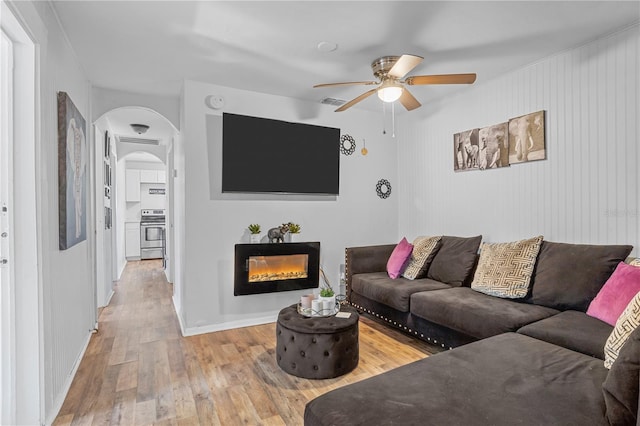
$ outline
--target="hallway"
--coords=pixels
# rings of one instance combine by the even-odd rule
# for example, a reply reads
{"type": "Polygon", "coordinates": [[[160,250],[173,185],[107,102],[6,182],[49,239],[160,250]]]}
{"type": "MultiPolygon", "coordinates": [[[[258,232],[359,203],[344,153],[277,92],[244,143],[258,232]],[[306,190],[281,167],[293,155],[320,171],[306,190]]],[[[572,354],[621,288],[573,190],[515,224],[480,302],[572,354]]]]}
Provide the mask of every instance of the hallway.
{"type": "Polygon", "coordinates": [[[335,379],[321,380],[307,380],[288,375],[279,369],[275,361],[275,323],[182,338],[172,302],[172,285],[167,282],[159,260],[128,262],[109,305],[100,313],[99,332],[92,337],[69,391],[54,425],[227,425],[246,424],[301,425],[304,406],[311,399],[332,389],[360,380],[425,357],[438,349],[362,317],[360,321],[360,365],[351,373],[335,379]]]}

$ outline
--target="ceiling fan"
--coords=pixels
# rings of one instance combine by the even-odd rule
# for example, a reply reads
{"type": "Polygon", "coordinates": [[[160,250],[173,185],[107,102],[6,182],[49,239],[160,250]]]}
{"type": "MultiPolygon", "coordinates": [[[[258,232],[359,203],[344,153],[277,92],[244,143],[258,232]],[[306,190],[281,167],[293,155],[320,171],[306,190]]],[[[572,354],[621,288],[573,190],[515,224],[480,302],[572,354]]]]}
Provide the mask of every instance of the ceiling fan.
{"type": "Polygon", "coordinates": [[[361,81],[319,84],[312,87],[316,88],[351,85],[378,85],[374,88],[347,102],[334,111],[339,112],[343,111],[360,102],[375,93],[383,102],[393,102],[397,100],[409,111],[421,106],[420,102],[409,92],[405,85],[461,84],[473,84],[476,79],[476,73],[459,74],[429,75],[411,76],[404,78],[407,74],[423,61],[423,57],[412,55],[404,54],[400,56],[384,56],[372,61],[371,68],[378,81],[361,81]]]}

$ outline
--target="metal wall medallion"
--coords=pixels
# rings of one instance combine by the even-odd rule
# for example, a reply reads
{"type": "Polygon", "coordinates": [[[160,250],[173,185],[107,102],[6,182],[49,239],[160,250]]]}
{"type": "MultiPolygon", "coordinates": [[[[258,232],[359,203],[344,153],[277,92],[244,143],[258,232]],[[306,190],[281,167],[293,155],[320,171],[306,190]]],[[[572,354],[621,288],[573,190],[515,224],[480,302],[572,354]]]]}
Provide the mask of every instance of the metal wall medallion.
{"type": "Polygon", "coordinates": [[[377,195],[381,198],[384,199],[388,198],[391,194],[392,188],[388,180],[384,179],[380,179],[377,183],[376,188],[377,195]]]}
{"type": "Polygon", "coordinates": [[[343,155],[351,155],[355,152],[356,146],[355,139],[351,136],[347,134],[345,134],[341,136],[340,141],[340,150],[343,155]]]}

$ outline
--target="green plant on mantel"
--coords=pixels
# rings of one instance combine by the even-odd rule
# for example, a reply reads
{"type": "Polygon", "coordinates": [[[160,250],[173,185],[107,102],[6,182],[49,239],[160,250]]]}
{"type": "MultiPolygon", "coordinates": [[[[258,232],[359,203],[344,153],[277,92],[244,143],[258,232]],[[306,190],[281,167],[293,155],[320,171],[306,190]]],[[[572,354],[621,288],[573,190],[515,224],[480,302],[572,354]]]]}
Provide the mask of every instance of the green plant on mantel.
{"type": "Polygon", "coordinates": [[[289,233],[293,234],[297,234],[301,232],[301,228],[300,225],[292,222],[290,222],[286,225],[288,225],[289,233]]]}
{"type": "Polygon", "coordinates": [[[260,234],[261,230],[261,228],[259,224],[250,224],[248,227],[249,232],[254,235],[256,234],[260,234]]]}

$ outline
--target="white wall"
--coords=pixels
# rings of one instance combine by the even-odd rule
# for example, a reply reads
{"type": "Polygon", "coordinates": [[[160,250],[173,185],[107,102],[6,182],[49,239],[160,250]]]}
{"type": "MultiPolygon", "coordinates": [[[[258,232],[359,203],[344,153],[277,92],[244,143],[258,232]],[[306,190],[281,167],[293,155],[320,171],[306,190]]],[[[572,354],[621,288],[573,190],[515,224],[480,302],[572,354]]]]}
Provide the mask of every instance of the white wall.
{"type": "MultiPolygon", "coordinates": [[[[95,300],[89,243],[85,241],[65,251],[60,251],[58,247],[58,198],[57,107],[57,92],[66,91],[87,122],[87,136],[91,133],[89,101],[89,84],[53,13],[49,2],[16,2],[11,5],[22,18],[39,49],[38,64],[37,124],[36,155],[38,190],[36,194],[39,238],[41,292],[40,297],[42,312],[31,312],[31,316],[39,319],[42,332],[41,337],[42,359],[39,365],[32,365],[33,372],[41,371],[42,396],[42,412],[33,409],[17,420],[27,424],[42,423],[56,414],[70,381],[70,375],[89,338],[89,332],[95,324],[95,300]]],[[[34,400],[38,400],[39,383],[21,384],[34,400]]],[[[34,357],[32,353],[17,354],[26,358],[34,357]]]]}
{"type": "Polygon", "coordinates": [[[424,108],[428,114],[412,123],[404,136],[405,148],[399,151],[400,210],[399,227],[400,235],[414,236],[418,234],[483,235],[485,241],[507,241],[542,234],[547,240],[594,244],[617,243],[640,245],[639,172],[640,155],[639,144],[638,106],[640,101],[638,24],[626,30],[575,49],[548,58],[490,81],[483,81],[480,75],[476,85],[455,98],[424,108]],[[504,169],[453,173],[453,133],[500,123],[510,118],[546,109],[546,134],[547,160],[514,165],[504,169]]]}
{"type": "Polygon", "coordinates": [[[383,177],[394,183],[396,174],[396,140],[381,134],[380,114],[353,109],[346,113],[334,113],[333,107],[281,97],[233,89],[186,80],[183,97],[184,122],[180,124],[183,130],[184,170],[178,170],[178,180],[185,172],[185,222],[182,295],[181,319],[188,332],[206,331],[274,319],[277,311],[298,299],[302,291],[233,297],[233,265],[234,245],[246,240],[245,229],[251,223],[260,223],[264,230],[289,221],[302,224],[302,240],[321,242],[321,265],[336,286],[340,263],[344,263],[344,250],[346,246],[394,241],[397,235],[397,201],[395,193],[386,200],[378,198],[375,191],[376,182],[383,177]],[[335,201],[279,201],[211,200],[209,189],[209,173],[221,173],[210,169],[207,159],[206,115],[222,113],[205,107],[204,98],[211,94],[223,96],[226,103],[223,111],[254,116],[337,127],[356,138],[358,148],[352,156],[341,156],[340,181],[340,194],[335,201]],[[365,157],[358,152],[365,137],[369,154],[365,157]]]}
{"type": "Polygon", "coordinates": [[[92,87],[92,103],[93,117],[97,118],[108,112],[118,108],[127,107],[143,107],[148,108],[160,114],[170,121],[175,128],[179,129],[179,100],[177,96],[166,96],[150,95],[138,93],[134,93],[104,88],[92,87]]]}

